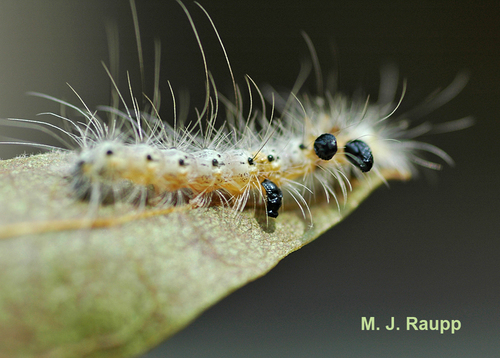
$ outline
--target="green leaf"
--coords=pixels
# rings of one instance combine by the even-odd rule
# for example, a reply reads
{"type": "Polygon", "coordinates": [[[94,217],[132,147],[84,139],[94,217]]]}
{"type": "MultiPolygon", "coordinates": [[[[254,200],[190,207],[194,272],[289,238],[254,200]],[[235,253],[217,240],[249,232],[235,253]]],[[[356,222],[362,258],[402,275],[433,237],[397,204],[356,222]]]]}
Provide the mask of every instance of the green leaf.
{"type": "MultiPolygon", "coordinates": [[[[91,215],[89,205],[73,199],[64,173],[67,162],[66,154],[51,153],[30,157],[23,157],[0,162],[0,356],[45,357],[129,357],[146,351],[187,325],[207,308],[236,289],[265,274],[287,255],[313,240],[340,221],[361,203],[382,182],[376,175],[371,176],[369,185],[355,185],[340,213],[335,203],[311,206],[313,225],[297,211],[282,212],[277,220],[260,219],[250,210],[237,216],[228,208],[216,208],[187,210],[177,209],[168,214],[152,209],[142,209],[126,204],[105,207],[91,215]]],[[[387,180],[395,177],[386,172],[387,180]]]]}

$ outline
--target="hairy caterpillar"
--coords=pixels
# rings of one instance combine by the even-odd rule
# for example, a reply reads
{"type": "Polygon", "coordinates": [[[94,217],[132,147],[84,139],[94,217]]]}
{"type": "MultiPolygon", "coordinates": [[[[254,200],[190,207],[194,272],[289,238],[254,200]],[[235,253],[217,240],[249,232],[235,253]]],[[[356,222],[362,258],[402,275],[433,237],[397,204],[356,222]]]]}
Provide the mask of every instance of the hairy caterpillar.
{"type": "MultiPolygon", "coordinates": [[[[391,287],[392,284],[398,291],[403,291],[405,289],[398,285],[402,280],[411,283],[413,288],[413,282],[420,282],[419,279],[423,273],[421,267],[425,265],[428,266],[428,260],[424,259],[433,254],[431,252],[433,252],[435,256],[441,256],[444,252],[456,252],[455,250],[449,250],[451,247],[458,247],[459,243],[456,243],[455,240],[449,240],[445,243],[450,245],[441,251],[435,251],[436,242],[439,242],[444,237],[449,236],[450,239],[455,239],[456,237],[446,231],[446,234],[441,234],[456,224],[450,222],[448,223],[441,221],[442,216],[434,214],[438,222],[436,225],[441,225],[443,230],[436,230],[439,234],[436,234],[433,239],[434,242],[428,245],[427,252],[432,254],[427,254],[422,262],[424,264],[420,266],[415,258],[412,265],[415,267],[415,270],[420,270],[420,272],[414,276],[418,279],[415,280],[400,274],[402,270],[400,268],[409,266],[407,262],[404,262],[412,257],[422,259],[423,255],[419,255],[419,252],[415,253],[415,246],[406,249],[406,247],[402,248],[402,246],[396,241],[405,241],[405,237],[403,237],[401,233],[395,233],[391,235],[391,230],[395,231],[394,227],[397,227],[398,221],[406,225],[410,223],[417,226],[427,227],[432,224],[426,219],[413,215],[413,210],[401,210],[401,212],[407,212],[407,217],[402,220],[397,219],[397,216],[394,216],[395,207],[397,212],[399,209],[397,203],[406,199],[406,204],[399,205],[399,207],[412,208],[415,205],[415,201],[411,201],[407,199],[410,197],[408,194],[411,194],[411,189],[416,188],[419,189],[419,186],[411,185],[411,188],[407,187],[400,198],[394,198],[395,200],[384,201],[385,199],[374,203],[375,201],[371,202],[376,205],[371,212],[367,213],[367,216],[357,215],[352,217],[353,220],[357,220],[354,225],[350,225],[350,228],[342,232],[342,227],[337,227],[340,230],[340,236],[339,231],[336,230],[334,234],[337,236],[333,240],[322,240],[315,245],[316,250],[319,246],[324,251],[324,257],[331,262],[333,267],[331,270],[329,266],[326,269],[322,268],[319,276],[325,276],[325,282],[322,283],[324,287],[331,287],[332,292],[342,291],[344,294],[346,286],[349,289],[349,286],[336,283],[343,278],[347,283],[353,277],[349,275],[349,271],[360,272],[360,275],[358,276],[367,277],[366,282],[359,283],[359,281],[353,280],[355,283],[350,283],[354,287],[359,287],[360,289],[353,290],[353,293],[350,295],[347,292],[346,296],[348,299],[345,301],[360,302],[363,305],[363,311],[359,310],[358,312],[364,312],[374,306],[373,293],[375,284],[380,285],[380,282],[388,282],[387,287],[391,287]],[[392,272],[398,272],[402,278],[398,280],[391,280],[390,274],[388,275],[387,267],[393,258],[397,256],[405,258],[405,261],[402,260],[401,266],[393,265],[388,267],[392,268],[392,272]],[[359,251],[353,251],[345,250],[342,244],[348,241],[356,243],[360,250],[370,251],[371,255],[367,255],[369,259],[362,257],[360,259],[359,251]],[[389,253],[385,257],[372,249],[376,246],[381,247],[381,251],[389,253]],[[368,227],[370,229],[361,235],[356,232],[360,227],[368,227]],[[385,223],[383,218],[381,220],[380,214],[389,212],[389,214],[386,214],[388,220],[385,223]],[[379,277],[373,275],[373,272],[377,272],[377,266],[382,267],[379,277]],[[364,290],[366,298],[363,300],[363,297],[360,299],[360,290],[364,290]],[[349,257],[350,260],[342,260],[338,257],[341,256],[349,257]],[[381,223],[381,228],[378,228],[375,225],[377,222],[381,223]],[[365,264],[365,266],[361,269],[362,262],[369,262],[369,264],[365,264]],[[373,281],[374,285],[366,285],[366,282],[373,281]],[[387,206],[391,206],[392,212],[388,210],[385,210],[387,206]],[[345,267],[345,271],[339,270],[337,267],[345,267]],[[372,241],[373,243],[372,247],[368,241],[372,241]],[[357,270],[352,270],[354,265],[357,270]],[[388,225],[387,222],[392,223],[388,225]],[[425,225],[422,225],[425,222],[425,225]]],[[[324,325],[320,325],[313,321],[315,326],[321,327],[322,331],[325,333],[324,343],[320,341],[318,345],[318,340],[315,339],[310,339],[310,342],[313,342],[308,344],[307,339],[313,336],[311,334],[304,336],[304,324],[312,321],[313,317],[324,316],[334,330],[335,324],[341,328],[341,330],[346,332],[346,339],[342,339],[344,342],[352,342],[349,340],[349,336],[352,336],[352,332],[360,331],[358,323],[360,313],[350,313],[349,319],[350,322],[356,322],[356,331],[347,329],[344,322],[338,323],[337,317],[334,317],[333,315],[323,314],[320,315],[311,314],[311,311],[307,309],[307,304],[305,301],[309,301],[316,306],[324,307],[334,306],[339,312],[349,312],[350,307],[349,304],[343,304],[342,299],[322,298],[320,287],[310,288],[311,286],[296,284],[296,277],[300,277],[300,272],[305,276],[310,273],[312,269],[317,271],[320,266],[317,264],[318,256],[317,254],[312,260],[304,263],[296,262],[297,255],[290,260],[294,262],[287,265],[286,262],[283,263],[285,268],[290,268],[290,266],[301,266],[301,272],[290,270],[286,273],[291,278],[290,282],[293,280],[294,286],[297,286],[297,291],[308,291],[308,296],[306,295],[306,299],[300,300],[294,297],[288,292],[284,291],[282,295],[280,295],[283,299],[278,300],[276,307],[273,307],[273,309],[278,307],[278,305],[287,309],[293,316],[298,318],[294,320],[297,322],[296,332],[300,332],[293,339],[299,343],[297,345],[305,346],[314,352],[314,347],[320,347],[315,349],[321,349],[327,345],[326,342],[331,342],[333,338],[339,341],[337,337],[332,337],[337,334],[328,328],[326,330],[324,325]],[[290,301],[295,302],[296,306],[292,306],[292,309],[290,309],[290,301]],[[327,304],[318,304],[320,299],[327,304]],[[319,299],[310,299],[315,297],[319,299]],[[335,318],[335,323],[332,324],[335,318]],[[304,289],[306,286],[308,289],[304,289]],[[304,303],[298,301],[304,301],[304,303]],[[303,315],[299,316],[303,312],[303,315]]],[[[268,285],[266,292],[271,293],[271,300],[266,295],[254,296],[248,295],[248,289],[241,296],[246,295],[251,296],[247,298],[250,301],[259,302],[259,306],[256,305],[247,305],[246,302],[238,303],[238,311],[243,311],[244,308],[247,310],[249,309],[247,307],[257,307],[259,311],[263,311],[265,315],[267,312],[272,312],[269,310],[263,310],[260,307],[260,302],[265,301],[268,302],[272,300],[272,295],[278,287],[287,287],[289,290],[294,287],[291,285],[282,284],[283,281],[286,283],[286,280],[279,281],[279,280],[272,281],[273,276],[267,282],[272,282],[271,285],[268,285]]],[[[415,234],[411,226],[410,229],[400,228],[401,232],[413,234],[413,237],[408,237],[406,241],[419,246],[426,238],[422,235],[415,234]]],[[[411,309],[413,307],[411,299],[414,297],[414,290],[408,295],[408,299],[406,301],[404,295],[390,295],[398,298],[407,307],[410,306],[411,309]]],[[[273,320],[278,321],[278,325],[276,325],[272,329],[267,329],[267,331],[280,332],[286,328],[282,321],[276,319],[273,320]]],[[[425,280],[425,282],[421,285],[421,292],[425,292],[426,298],[429,290],[429,280],[425,280]]],[[[213,320],[211,326],[204,332],[218,331],[211,328],[219,324],[220,316],[213,320]]],[[[459,271],[459,273],[474,272],[474,268],[465,264],[464,270],[459,271]]],[[[277,343],[281,337],[272,337],[272,343],[270,342],[271,340],[267,341],[274,346],[280,346],[277,343]]],[[[413,76],[410,77],[409,87],[410,90],[415,90],[415,82],[413,82],[413,76]]],[[[460,263],[461,266],[465,262],[465,257],[469,257],[467,254],[463,259],[458,259],[452,255],[449,256],[460,263]]],[[[277,316],[267,317],[261,322],[265,324],[277,316]]],[[[85,93],[85,100],[88,100],[88,93],[81,92],[81,87],[75,86],[78,92],[85,93]]],[[[371,175],[370,173],[374,173],[373,171],[368,172],[368,174],[361,174],[360,171],[356,170],[355,173],[362,176],[361,178],[364,179],[363,175],[371,175]]],[[[463,280],[460,280],[459,275],[456,276],[456,281],[452,280],[451,282],[464,282],[463,280]]],[[[254,138],[254,141],[259,141],[261,145],[265,141],[259,138],[254,138]]],[[[314,275],[319,272],[314,272],[312,275],[309,275],[309,280],[314,280],[314,275]]],[[[439,284],[445,287],[448,287],[443,279],[439,284]]],[[[461,297],[458,289],[452,292],[457,294],[456,297],[461,297]]],[[[408,99],[408,96],[404,99],[404,103],[411,102],[411,98],[408,99]]],[[[436,277],[436,270],[432,270],[433,272],[429,277],[436,277]]],[[[287,209],[289,201],[285,200],[284,209],[287,209]]],[[[299,255],[307,255],[309,248],[299,255]]],[[[250,346],[250,341],[246,348],[256,346],[254,342],[252,342],[252,346],[250,346]]],[[[369,184],[369,179],[363,181],[364,185],[369,184]]],[[[127,196],[122,197],[122,199],[118,196],[119,200],[127,200],[127,196]]],[[[299,36],[296,36],[296,42],[301,42],[299,36]]],[[[165,98],[168,97],[168,91],[164,91],[165,98]]],[[[446,83],[445,80],[439,80],[438,83],[446,83]]],[[[284,221],[282,216],[278,217],[278,220],[284,221]]],[[[433,83],[437,82],[433,80],[424,80],[433,83]]],[[[385,195],[389,193],[383,192],[377,194],[385,195]]],[[[421,197],[427,197],[427,193],[422,194],[421,197]]],[[[251,315],[254,316],[256,309],[251,312],[251,315]]],[[[375,163],[377,163],[378,157],[374,157],[375,163]]],[[[240,329],[235,329],[232,325],[232,332],[240,329]]],[[[395,290],[384,290],[393,293],[395,290]]],[[[281,83],[273,79],[273,83],[281,83]]],[[[309,202],[315,198],[307,198],[309,202]]],[[[286,99],[288,94],[285,92],[284,97],[286,99]]],[[[73,164],[76,163],[76,160],[69,162],[73,164]]],[[[261,327],[264,325],[259,325],[259,330],[262,331],[261,327]]],[[[165,102],[163,103],[163,108],[166,109],[165,102]]],[[[398,191],[392,190],[392,195],[398,191]]],[[[392,312],[393,307],[386,312],[392,312]]],[[[230,339],[224,339],[226,343],[228,340],[230,344],[230,339]]],[[[279,115],[276,115],[273,118],[279,118],[279,115]]],[[[309,126],[313,126],[313,123],[308,123],[309,126]]],[[[238,319],[244,321],[239,315],[238,319]]],[[[240,335],[245,336],[245,331],[240,335]]],[[[422,206],[422,202],[419,203],[420,208],[422,206]]],[[[378,336],[376,336],[373,340],[377,340],[378,336]]],[[[442,297],[437,300],[443,301],[442,297]]],[[[191,347],[192,341],[188,343],[191,347]]],[[[334,33],[331,36],[338,36],[334,33]]],[[[71,99],[69,101],[72,102],[76,101],[71,99]]],[[[136,96],[140,93],[136,91],[136,96]]],[[[426,208],[428,212],[431,208],[426,208]]],[[[427,205],[427,203],[424,201],[423,204],[427,205]]],[[[317,42],[319,44],[323,45],[323,43],[317,42]]],[[[53,92],[44,92],[44,93],[53,93],[53,92]]],[[[250,207],[253,205],[250,201],[250,207]]],[[[217,342],[217,340],[212,340],[213,342],[217,342]]],[[[386,124],[390,119],[385,121],[386,124]]],[[[252,74],[254,70],[252,66],[252,74]]],[[[276,108],[280,108],[277,104],[276,108]]],[[[90,108],[94,108],[93,106],[89,106],[90,108]]],[[[317,133],[318,137],[321,133],[317,133]]],[[[460,166],[463,168],[462,162],[460,166]]],[[[419,194],[422,190],[418,190],[419,194]]],[[[460,205],[460,209],[464,206],[460,205]]],[[[283,272],[283,264],[281,268],[283,272]]],[[[361,296],[363,296],[363,292],[361,292],[361,296]]],[[[384,299],[388,296],[384,295],[384,299]]],[[[332,345],[336,345],[335,341],[332,345]]],[[[250,101],[246,100],[247,104],[250,101]]],[[[361,101],[364,106],[364,101],[361,101]]],[[[140,240],[137,240],[141,245],[140,240]]],[[[393,298],[393,301],[398,301],[393,298]]],[[[227,309],[227,304],[224,309],[227,309]]],[[[250,324],[255,321],[250,321],[250,324]]],[[[266,334],[266,329],[263,335],[266,334]]],[[[418,90],[418,83],[416,86],[418,90]]],[[[268,111],[268,118],[270,113],[268,111]]],[[[427,188],[423,189],[424,192],[427,188]]],[[[284,59],[280,59],[282,62],[284,59]]],[[[293,75],[295,77],[295,71],[293,75]]],[[[31,101],[31,98],[27,100],[31,101]]],[[[450,171],[452,174],[454,171],[450,171]]],[[[119,188],[115,188],[117,191],[119,188]]],[[[362,209],[365,209],[365,205],[362,209]]],[[[351,312],[357,312],[353,310],[351,312]]],[[[248,325],[248,321],[245,322],[248,325]]],[[[453,186],[450,187],[451,190],[453,186]]],[[[281,314],[284,314],[284,311],[281,314]]],[[[220,335],[220,332],[217,332],[220,335]]]]}
{"type": "MultiPolygon", "coordinates": [[[[57,128],[66,137],[80,148],[73,160],[70,176],[74,195],[97,205],[103,202],[124,201],[136,201],[153,206],[177,206],[188,204],[193,207],[202,207],[214,204],[231,206],[237,212],[243,210],[249,204],[264,204],[268,217],[277,217],[283,201],[297,204],[306,217],[311,201],[323,196],[328,200],[333,199],[339,207],[346,200],[353,185],[369,183],[369,177],[363,173],[371,172],[383,178],[409,178],[415,170],[414,163],[437,169],[438,165],[417,156],[418,151],[428,151],[451,164],[451,157],[433,145],[412,141],[415,136],[434,130],[429,124],[410,129],[405,117],[393,119],[399,103],[393,99],[370,105],[366,99],[352,101],[340,95],[325,92],[316,97],[293,93],[282,95],[271,92],[267,96],[271,104],[271,114],[266,114],[265,104],[261,111],[250,110],[244,115],[241,93],[235,85],[235,103],[224,100],[229,115],[224,127],[215,130],[215,122],[219,114],[219,97],[205,61],[206,101],[193,123],[168,125],[159,119],[157,92],[150,101],[151,111],[145,112],[130,88],[130,101],[115,88],[125,110],[120,110],[116,107],[103,107],[103,111],[110,119],[105,121],[87,107],[83,109],[51,97],[38,94],[72,108],[85,118],[84,122],[76,122],[60,115],[61,120],[70,126],[66,129],[57,128]]],[[[464,77],[457,77],[456,81],[437,96],[428,107],[438,106],[453,97],[465,84],[464,77]]],[[[465,118],[452,125],[456,129],[469,125],[470,120],[465,118]]],[[[188,11],[183,7],[191,23],[204,57],[203,49],[188,11]]],[[[386,91],[395,95],[396,89],[383,85],[386,91]]],[[[258,96],[264,97],[256,85],[258,96]]],[[[249,91],[254,83],[249,79],[249,91]]]]}

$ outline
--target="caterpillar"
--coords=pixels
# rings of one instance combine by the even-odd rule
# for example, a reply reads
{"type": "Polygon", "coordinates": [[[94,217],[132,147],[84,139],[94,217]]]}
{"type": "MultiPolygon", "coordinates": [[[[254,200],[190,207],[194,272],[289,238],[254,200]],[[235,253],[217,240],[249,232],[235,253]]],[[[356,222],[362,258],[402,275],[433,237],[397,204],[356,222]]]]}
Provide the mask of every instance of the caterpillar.
{"type": "MultiPolygon", "coordinates": [[[[270,89],[263,91],[247,76],[250,109],[245,114],[241,90],[234,84],[234,98],[232,102],[219,94],[206,63],[205,54],[195,26],[185,6],[179,1],[191,25],[204,59],[206,97],[204,105],[191,122],[177,116],[177,108],[174,104],[174,122],[172,126],[160,119],[157,87],[152,99],[137,99],[129,82],[130,99],[126,100],[115,84],[110,70],[106,69],[122,105],[104,106],[93,112],[82,99],[83,108],[40,93],[32,94],[52,100],[76,111],[85,120],[77,121],[55,114],[65,125],[55,129],[68,147],[78,147],[72,151],[68,176],[75,198],[90,201],[94,206],[120,201],[131,201],[146,205],[162,207],[174,206],[205,207],[211,205],[229,206],[237,213],[250,206],[263,206],[268,217],[277,218],[281,209],[298,206],[305,217],[310,215],[309,207],[314,200],[334,201],[339,208],[349,197],[349,192],[357,185],[368,185],[372,174],[385,180],[393,178],[408,179],[417,171],[417,165],[437,169],[441,166],[424,158],[421,153],[428,152],[449,164],[454,162],[444,151],[430,144],[414,140],[422,134],[466,127],[472,122],[469,117],[441,126],[423,125],[411,127],[407,115],[396,115],[404,96],[406,85],[399,99],[395,101],[397,85],[387,79],[380,85],[391,97],[372,104],[367,98],[349,99],[340,94],[323,91],[314,96],[300,92],[304,74],[299,75],[297,84],[291,92],[283,94],[270,89]],[[226,111],[226,122],[218,129],[215,123],[220,116],[221,102],[226,111]],[[254,109],[253,91],[262,104],[260,109],[254,109]],[[266,111],[266,99],[271,109],[266,111]]],[[[466,83],[466,76],[460,75],[427,105],[427,109],[440,106],[456,95],[466,83]]],[[[220,41],[234,83],[234,78],[226,52],[220,41]]],[[[38,126],[45,125],[37,121],[17,119],[38,126]]],[[[315,53],[311,50],[314,68],[318,69],[315,53]]]]}

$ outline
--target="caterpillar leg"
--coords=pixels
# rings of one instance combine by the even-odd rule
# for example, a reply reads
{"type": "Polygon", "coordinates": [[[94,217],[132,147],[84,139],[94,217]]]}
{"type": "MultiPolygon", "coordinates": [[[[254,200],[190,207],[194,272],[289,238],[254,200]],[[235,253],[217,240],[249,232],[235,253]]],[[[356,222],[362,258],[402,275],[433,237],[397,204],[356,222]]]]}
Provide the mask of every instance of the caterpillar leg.
{"type": "Polygon", "coordinates": [[[264,188],[266,192],[267,196],[266,201],[266,210],[269,217],[275,218],[279,215],[278,211],[282,204],[282,200],[283,196],[282,191],[275,183],[268,179],[265,179],[261,184],[264,188]]]}

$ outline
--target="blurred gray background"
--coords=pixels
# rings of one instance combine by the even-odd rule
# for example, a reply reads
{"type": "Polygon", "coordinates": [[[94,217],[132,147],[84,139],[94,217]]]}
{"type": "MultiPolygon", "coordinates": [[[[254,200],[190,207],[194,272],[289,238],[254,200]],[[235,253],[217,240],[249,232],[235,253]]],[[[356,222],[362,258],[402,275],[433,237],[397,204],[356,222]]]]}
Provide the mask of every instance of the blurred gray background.
{"type": "MultiPolygon", "coordinates": [[[[350,94],[358,88],[377,94],[380,67],[387,63],[396,63],[409,86],[402,109],[412,107],[437,88],[447,86],[459,71],[468,70],[471,76],[468,86],[450,103],[425,117],[430,121],[443,122],[473,114],[477,121],[473,128],[428,139],[454,157],[458,165],[408,183],[391,183],[391,188],[380,188],[349,218],[316,241],[287,257],[270,273],[230,295],[199,317],[192,325],[143,357],[442,357],[497,357],[500,353],[500,255],[498,134],[500,127],[499,83],[500,7],[498,1],[330,1],[322,0],[300,1],[259,0],[247,1],[201,1],[217,25],[240,85],[247,73],[259,84],[269,83],[279,88],[291,88],[303,61],[310,57],[299,31],[306,31],[316,46],[324,73],[338,65],[340,91],[350,94]],[[401,323],[408,315],[424,319],[459,319],[463,326],[457,333],[361,331],[362,316],[374,316],[387,325],[391,316],[401,323]]],[[[0,117],[36,118],[38,112],[58,111],[58,106],[50,101],[24,95],[29,91],[40,91],[77,104],[77,99],[65,83],[70,83],[91,107],[108,103],[110,85],[100,61],[108,61],[105,24],[115,20],[120,34],[120,83],[125,84],[125,70],[131,71],[135,88],[140,88],[132,22],[128,1],[52,1],[2,0],[0,4],[0,117]]],[[[162,39],[162,63],[163,117],[170,116],[167,78],[176,91],[189,90],[192,107],[203,105],[203,69],[200,55],[187,19],[178,4],[173,1],[137,1],[147,67],[147,94],[152,86],[153,39],[162,39]]],[[[193,3],[186,1],[201,35],[211,70],[221,91],[230,95],[229,75],[217,39],[203,13],[193,3]]],[[[35,132],[1,127],[1,135],[44,142],[50,140],[35,132]]],[[[7,158],[24,152],[24,147],[1,145],[0,157],[7,158]]]]}

